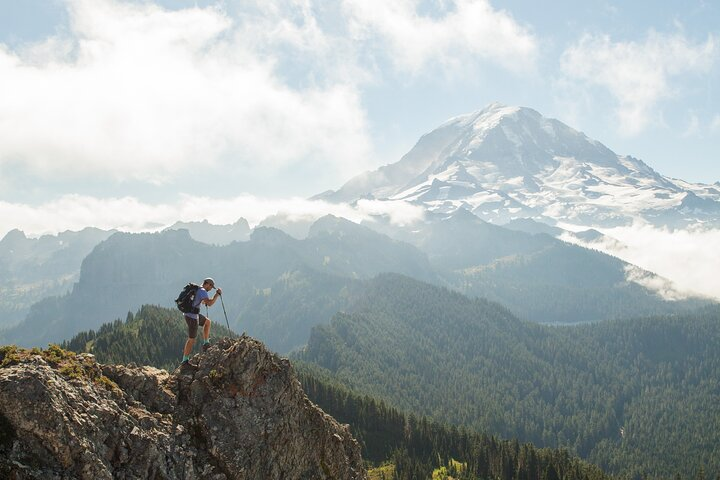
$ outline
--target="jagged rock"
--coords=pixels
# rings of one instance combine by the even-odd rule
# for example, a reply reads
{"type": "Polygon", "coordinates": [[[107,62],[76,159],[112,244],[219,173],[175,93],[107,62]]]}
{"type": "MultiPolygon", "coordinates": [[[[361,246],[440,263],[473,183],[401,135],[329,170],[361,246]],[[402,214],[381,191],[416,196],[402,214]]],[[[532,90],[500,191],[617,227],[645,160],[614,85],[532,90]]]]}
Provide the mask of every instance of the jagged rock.
{"type": "Polygon", "coordinates": [[[14,479],[209,479],[216,480],[245,479],[342,479],[353,480],[366,478],[358,443],[353,439],[347,426],[341,425],[310,402],[304,394],[289,362],[266,350],[261,343],[247,336],[234,340],[224,339],[193,359],[196,367],[183,367],[171,373],[148,367],[97,364],[92,356],[55,352],[51,355],[6,353],[0,362],[0,478],[14,479]]]}

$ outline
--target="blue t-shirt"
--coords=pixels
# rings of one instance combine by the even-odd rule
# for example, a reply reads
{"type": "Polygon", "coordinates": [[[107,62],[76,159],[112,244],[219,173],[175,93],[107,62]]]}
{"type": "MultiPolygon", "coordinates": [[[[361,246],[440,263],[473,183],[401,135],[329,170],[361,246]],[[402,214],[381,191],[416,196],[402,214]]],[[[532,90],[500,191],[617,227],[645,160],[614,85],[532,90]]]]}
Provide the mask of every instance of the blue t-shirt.
{"type": "MultiPolygon", "coordinates": [[[[197,291],[194,298],[193,307],[200,308],[202,301],[209,298],[209,294],[204,288],[200,287],[197,291]]],[[[199,318],[198,314],[192,313],[186,313],[185,315],[191,318],[198,320],[199,318]]]]}

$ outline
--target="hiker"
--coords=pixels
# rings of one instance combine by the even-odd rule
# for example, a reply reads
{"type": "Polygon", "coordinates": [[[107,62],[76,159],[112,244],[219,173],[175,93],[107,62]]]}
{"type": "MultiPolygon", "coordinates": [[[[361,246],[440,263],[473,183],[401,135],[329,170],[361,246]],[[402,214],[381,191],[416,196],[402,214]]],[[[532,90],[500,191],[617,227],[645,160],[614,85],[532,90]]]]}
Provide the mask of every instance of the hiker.
{"type": "Polygon", "coordinates": [[[197,289],[193,303],[193,308],[190,313],[184,313],[184,317],[188,326],[188,338],[184,347],[182,364],[189,363],[190,354],[192,351],[199,326],[203,327],[203,350],[208,350],[210,343],[209,339],[210,331],[210,319],[199,313],[200,305],[212,306],[222,293],[221,289],[217,288],[214,296],[210,299],[208,292],[215,288],[214,280],[211,278],[206,278],[203,282],[200,288],[197,289]]]}

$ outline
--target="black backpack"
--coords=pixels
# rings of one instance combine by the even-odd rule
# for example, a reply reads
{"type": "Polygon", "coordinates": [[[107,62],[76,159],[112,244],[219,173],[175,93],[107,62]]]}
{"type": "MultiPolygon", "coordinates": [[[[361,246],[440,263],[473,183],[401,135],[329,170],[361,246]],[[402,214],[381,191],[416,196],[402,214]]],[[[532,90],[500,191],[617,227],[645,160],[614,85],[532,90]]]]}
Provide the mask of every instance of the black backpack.
{"type": "Polygon", "coordinates": [[[188,283],[183,289],[175,300],[175,302],[179,310],[184,313],[199,313],[200,309],[197,307],[193,307],[193,303],[197,292],[200,287],[199,285],[192,283],[188,283]]]}

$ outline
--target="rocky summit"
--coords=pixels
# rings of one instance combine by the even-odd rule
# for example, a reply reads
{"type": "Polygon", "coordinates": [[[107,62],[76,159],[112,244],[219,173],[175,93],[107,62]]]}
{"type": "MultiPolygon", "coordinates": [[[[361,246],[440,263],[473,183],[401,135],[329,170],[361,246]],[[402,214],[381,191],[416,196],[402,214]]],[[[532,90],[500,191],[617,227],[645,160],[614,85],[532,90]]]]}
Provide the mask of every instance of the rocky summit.
{"type": "Polygon", "coordinates": [[[12,347],[0,347],[0,478],[17,479],[285,479],[366,479],[358,443],[352,438],[348,426],[341,425],[307,399],[289,362],[268,351],[259,341],[244,336],[238,339],[223,339],[192,360],[195,365],[184,366],[171,373],[147,366],[99,365],[92,355],[68,352],[52,345],[48,350],[23,350],[12,347]]]}

